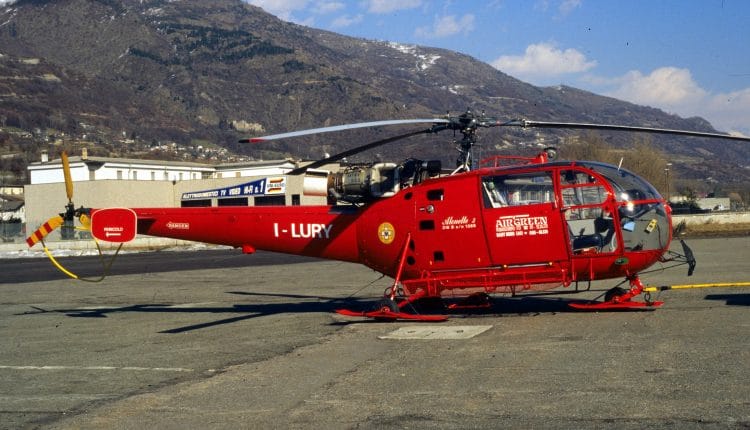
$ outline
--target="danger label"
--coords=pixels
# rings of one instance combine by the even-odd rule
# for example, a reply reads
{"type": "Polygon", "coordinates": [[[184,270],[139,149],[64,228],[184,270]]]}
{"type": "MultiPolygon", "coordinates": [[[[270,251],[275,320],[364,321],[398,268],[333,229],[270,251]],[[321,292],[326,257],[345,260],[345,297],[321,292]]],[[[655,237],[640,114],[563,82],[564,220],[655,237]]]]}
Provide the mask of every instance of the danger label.
{"type": "Polygon", "coordinates": [[[496,237],[500,238],[509,237],[528,236],[547,235],[549,232],[548,220],[546,216],[529,216],[527,213],[522,215],[504,216],[497,219],[496,224],[496,237]]]}

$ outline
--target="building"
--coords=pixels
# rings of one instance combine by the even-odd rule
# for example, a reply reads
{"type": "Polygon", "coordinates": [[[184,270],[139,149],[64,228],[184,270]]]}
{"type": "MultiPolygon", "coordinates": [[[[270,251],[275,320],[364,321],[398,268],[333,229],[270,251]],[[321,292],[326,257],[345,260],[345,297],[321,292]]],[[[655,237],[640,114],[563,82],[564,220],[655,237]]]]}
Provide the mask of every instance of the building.
{"type": "MultiPolygon", "coordinates": [[[[325,175],[315,178],[310,175],[286,176],[287,172],[298,166],[290,160],[253,161],[215,165],[187,162],[97,157],[83,155],[69,158],[71,175],[74,185],[73,201],[78,206],[98,208],[109,207],[179,207],[212,206],[299,205],[311,205],[326,204],[325,175]],[[318,182],[314,192],[303,192],[312,179],[318,182]]],[[[42,160],[28,165],[30,184],[24,187],[26,206],[26,218],[29,225],[38,226],[62,211],[68,202],[61,159],[49,160],[43,156],[42,160]]]]}
{"type": "Polygon", "coordinates": [[[4,242],[13,241],[15,238],[23,235],[23,228],[26,220],[25,211],[25,203],[22,196],[5,194],[0,194],[0,238],[4,242]]]}
{"type": "MultiPolygon", "coordinates": [[[[79,156],[81,157],[69,157],[71,177],[74,182],[85,181],[110,180],[174,181],[193,180],[213,177],[216,168],[204,164],[196,163],[149,160],[79,156]]],[[[32,163],[28,166],[30,185],[64,182],[61,160],[46,161],[44,156],[40,162],[32,163]]]]}

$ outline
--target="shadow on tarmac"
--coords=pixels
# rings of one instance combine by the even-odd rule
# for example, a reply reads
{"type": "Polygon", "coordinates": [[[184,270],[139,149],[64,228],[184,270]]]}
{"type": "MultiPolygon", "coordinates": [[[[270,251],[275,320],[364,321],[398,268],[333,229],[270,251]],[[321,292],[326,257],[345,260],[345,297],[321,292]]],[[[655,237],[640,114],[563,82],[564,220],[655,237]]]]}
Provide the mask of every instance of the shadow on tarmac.
{"type": "MultiPolygon", "coordinates": [[[[281,314],[330,313],[343,308],[358,311],[366,311],[374,309],[379,301],[379,297],[331,297],[311,295],[236,291],[227,291],[226,294],[264,298],[267,302],[254,304],[238,304],[222,306],[201,306],[187,307],[164,303],[150,303],[121,306],[90,308],[48,309],[32,307],[33,311],[24,312],[16,315],[31,315],[55,313],[77,318],[106,318],[109,314],[128,313],[187,313],[226,314],[231,316],[217,320],[162,330],[157,333],[171,334],[187,332],[267,316],[281,314]],[[282,301],[267,303],[275,298],[284,299],[282,301]]],[[[448,310],[446,305],[456,301],[424,300],[405,306],[405,312],[421,314],[442,314],[454,319],[478,317],[505,317],[580,312],[570,307],[570,303],[581,302],[580,298],[567,298],[535,295],[535,296],[501,297],[489,297],[489,307],[456,311],[448,310]]],[[[706,300],[724,300],[729,306],[750,306],[750,294],[720,294],[706,296],[706,300]]],[[[332,325],[341,325],[366,322],[382,322],[368,319],[349,321],[336,321],[332,325]]]]}
{"type": "Polygon", "coordinates": [[[716,294],[706,295],[704,299],[708,300],[725,301],[726,306],[750,306],[750,294],[746,294],[716,294]]]}
{"type": "MultiPolygon", "coordinates": [[[[316,258],[259,251],[251,255],[242,254],[241,250],[229,249],[190,251],[159,251],[130,254],[121,254],[116,257],[107,273],[107,276],[184,271],[191,267],[196,270],[214,269],[281,264],[293,264],[320,261],[316,258]]],[[[20,258],[3,260],[3,270],[0,276],[0,283],[22,283],[70,279],[57,269],[45,258],[20,258]]],[[[98,278],[104,272],[102,258],[98,256],[57,257],[57,259],[63,267],[82,277],[98,278]]],[[[112,255],[104,255],[104,265],[109,264],[112,255]]]]}

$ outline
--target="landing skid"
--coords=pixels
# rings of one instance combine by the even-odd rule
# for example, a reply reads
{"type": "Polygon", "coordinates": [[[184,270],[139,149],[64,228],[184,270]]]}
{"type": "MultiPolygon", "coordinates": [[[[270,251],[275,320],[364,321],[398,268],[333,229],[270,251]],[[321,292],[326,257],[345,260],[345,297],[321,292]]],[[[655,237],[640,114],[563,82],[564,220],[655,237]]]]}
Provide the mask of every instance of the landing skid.
{"type": "Polygon", "coordinates": [[[644,287],[638,276],[633,276],[628,278],[631,288],[627,289],[616,287],[612,288],[604,294],[604,301],[600,302],[572,303],[568,305],[572,308],[579,310],[591,311],[608,310],[653,310],[663,305],[663,301],[649,301],[650,293],[646,294],[648,300],[644,302],[631,300],[643,292],[644,287]]]}
{"type": "Polygon", "coordinates": [[[376,320],[390,322],[400,320],[431,322],[440,322],[445,321],[449,318],[445,315],[429,315],[413,314],[402,312],[395,312],[388,309],[382,309],[366,312],[358,312],[345,309],[341,309],[334,311],[338,314],[353,317],[362,317],[371,318],[376,320]]]}
{"type": "Polygon", "coordinates": [[[398,302],[394,298],[387,296],[380,300],[374,310],[368,311],[355,311],[344,309],[334,311],[341,315],[355,317],[364,317],[386,322],[401,320],[433,322],[445,321],[449,318],[445,315],[439,314],[428,314],[408,313],[403,311],[402,309],[420,299],[425,297],[424,293],[418,293],[398,302]]]}
{"type": "MultiPolygon", "coordinates": [[[[401,311],[407,306],[414,304],[419,300],[427,300],[432,297],[426,297],[424,293],[418,293],[398,302],[388,297],[383,298],[374,310],[370,311],[360,311],[360,312],[344,309],[334,311],[341,315],[353,317],[364,317],[382,321],[391,321],[402,320],[432,322],[445,321],[448,319],[448,315],[438,314],[427,314],[409,313],[401,311]]],[[[465,311],[482,309],[486,309],[492,306],[490,297],[485,293],[475,293],[465,298],[459,302],[451,304],[447,306],[441,306],[442,309],[449,311],[465,311]]]]}
{"type": "Polygon", "coordinates": [[[345,309],[341,309],[334,311],[339,314],[346,316],[371,318],[381,321],[391,321],[402,320],[432,322],[444,321],[448,320],[447,316],[438,314],[436,315],[426,314],[408,313],[401,311],[407,306],[427,296],[426,292],[422,290],[400,301],[396,300],[399,290],[399,285],[411,236],[411,232],[407,234],[402,251],[396,276],[393,284],[386,292],[385,296],[378,304],[374,310],[358,312],[345,309]]]}

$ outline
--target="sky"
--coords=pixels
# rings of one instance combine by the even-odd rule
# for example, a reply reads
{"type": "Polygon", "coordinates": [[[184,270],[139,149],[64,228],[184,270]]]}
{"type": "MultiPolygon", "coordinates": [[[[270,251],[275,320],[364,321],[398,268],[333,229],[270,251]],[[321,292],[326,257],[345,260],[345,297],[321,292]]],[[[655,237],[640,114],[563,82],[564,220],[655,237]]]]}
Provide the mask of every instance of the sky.
{"type": "MultiPolygon", "coordinates": [[[[355,37],[444,48],[467,54],[523,81],[539,86],[566,85],[639,104],[654,107],[685,117],[700,116],[708,120],[719,130],[750,135],[750,0],[462,0],[245,0],[284,20],[355,37]]],[[[555,120],[551,118],[534,118],[538,120],[555,120]]]]}

